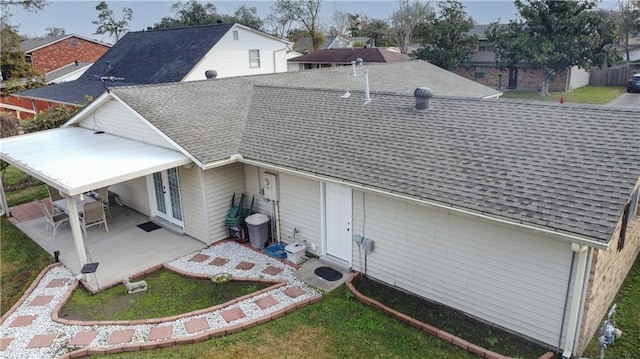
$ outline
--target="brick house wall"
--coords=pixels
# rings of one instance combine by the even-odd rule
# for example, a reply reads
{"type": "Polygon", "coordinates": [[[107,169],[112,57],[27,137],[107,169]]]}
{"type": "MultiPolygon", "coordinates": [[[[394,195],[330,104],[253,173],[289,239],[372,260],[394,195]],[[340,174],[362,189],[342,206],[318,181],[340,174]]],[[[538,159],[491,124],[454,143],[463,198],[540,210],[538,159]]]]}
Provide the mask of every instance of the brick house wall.
{"type": "Polygon", "coordinates": [[[608,251],[600,250],[595,250],[592,263],[583,318],[583,324],[580,332],[578,350],[576,354],[581,355],[588,343],[594,335],[598,335],[604,318],[608,312],[616,294],[640,252],[640,216],[636,216],[628,225],[624,248],[619,253],[617,249],[620,231],[622,226],[622,218],[619,222],[608,251]]]}
{"type": "MultiPolygon", "coordinates": [[[[484,77],[480,78],[475,77],[476,66],[472,66],[468,69],[461,67],[457,68],[454,73],[471,80],[490,87],[498,89],[506,89],[508,85],[509,74],[507,70],[501,71],[494,66],[485,66],[484,77]]],[[[518,71],[517,86],[517,90],[540,90],[543,76],[541,70],[523,67],[520,67],[518,71]]],[[[556,73],[549,85],[549,91],[565,91],[568,71],[563,70],[556,73]]]]}
{"type": "Polygon", "coordinates": [[[35,70],[43,74],[50,72],[70,64],[77,60],[81,62],[94,62],[109,50],[110,46],[86,40],[75,36],[71,36],[62,40],[41,48],[35,50],[29,53],[35,70]]]}

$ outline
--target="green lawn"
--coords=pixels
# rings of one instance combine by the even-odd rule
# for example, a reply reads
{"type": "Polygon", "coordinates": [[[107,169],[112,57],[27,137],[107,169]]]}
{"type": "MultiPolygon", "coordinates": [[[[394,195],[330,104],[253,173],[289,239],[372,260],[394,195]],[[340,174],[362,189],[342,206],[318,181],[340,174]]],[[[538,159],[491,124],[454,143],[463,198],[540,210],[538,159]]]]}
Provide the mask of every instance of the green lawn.
{"type": "Polygon", "coordinates": [[[546,97],[540,96],[539,91],[526,92],[522,91],[505,91],[502,97],[505,98],[519,99],[538,100],[544,101],[559,102],[560,98],[564,97],[568,103],[604,104],[607,102],[618,96],[626,91],[624,87],[600,86],[586,86],[567,92],[552,92],[546,97]]]}
{"type": "MultiPolygon", "coordinates": [[[[605,350],[605,358],[626,359],[636,359],[640,358],[640,258],[639,256],[622,285],[614,300],[617,305],[616,315],[612,318],[616,321],[616,327],[622,330],[622,336],[615,341],[614,345],[605,350]]],[[[591,358],[598,358],[600,351],[597,341],[600,334],[598,331],[590,342],[583,356],[591,358]]]]}
{"type": "Polygon", "coordinates": [[[0,219],[0,311],[2,315],[18,300],[44,267],[54,262],[52,255],[48,253],[13,225],[4,217],[0,219]]]}
{"type": "Polygon", "coordinates": [[[6,170],[5,177],[3,183],[6,193],[6,197],[9,207],[34,201],[34,200],[48,197],[47,187],[39,181],[27,176],[25,173],[12,166],[8,166],[6,170]]]}

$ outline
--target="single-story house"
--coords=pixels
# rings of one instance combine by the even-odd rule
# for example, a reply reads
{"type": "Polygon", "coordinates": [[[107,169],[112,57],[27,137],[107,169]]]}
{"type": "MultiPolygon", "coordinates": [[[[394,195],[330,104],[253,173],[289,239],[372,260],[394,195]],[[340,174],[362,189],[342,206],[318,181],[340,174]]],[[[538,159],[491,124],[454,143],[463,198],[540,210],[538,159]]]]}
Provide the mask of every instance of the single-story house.
{"type": "MultiPolygon", "coordinates": [[[[470,60],[468,66],[459,66],[454,72],[459,75],[485,85],[500,89],[519,90],[538,90],[542,87],[543,71],[535,68],[528,62],[520,62],[515,66],[503,70],[497,69],[496,58],[492,44],[488,40],[485,32],[489,25],[477,25],[468,33],[479,37],[478,48],[470,60]]],[[[589,84],[589,72],[581,68],[575,66],[570,68],[556,72],[552,77],[549,86],[549,91],[569,91],[589,84]]]]}
{"type": "Polygon", "coordinates": [[[283,72],[288,71],[287,54],[290,50],[291,42],[239,24],[231,23],[223,24],[128,32],[76,80],[20,92],[11,96],[18,105],[29,104],[32,112],[36,113],[55,105],[83,106],[99,95],[107,87],[202,80],[209,76],[228,77],[283,72]]]}
{"type": "MultiPolygon", "coordinates": [[[[356,67],[358,79],[367,69],[372,80],[389,72],[386,67],[404,68],[404,76],[393,76],[364,88],[351,88],[347,97],[342,82],[332,88],[319,86],[304,75],[325,78],[345,68],[167,84],[110,88],[81,110],[62,128],[0,140],[0,158],[53,186],[68,198],[70,209],[83,192],[108,185],[126,205],[203,242],[213,243],[229,237],[224,222],[232,194],[242,192],[257,199],[253,210],[275,217],[276,237],[287,243],[287,235],[297,228],[297,239],[306,243],[308,253],[365,273],[372,278],[459,310],[564,353],[566,358],[579,355],[595,332],[640,249],[640,222],[638,208],[640,153],[635,140],[640,134],[637,112],[633,110],[497,99],[493,96],[450,96],[469,80],[461,79],[441,83],[415,69],[414,61],[399,64],[356,67]],[[275,192],[264,196],[264,178],[275,181],[275,192]],[[432,91],[415,85],[415,81],[424,82],[432,91]]],[[[72,215],[72,230],[81,263],[85,263],[82,234],[72,215]]]]}
{"type": "Polygon", "coordinates": [[[384,48],[337,48],[329,49],[319,50],[309,54],[296,57],[287,60],[289,64],[298,64],[301,70],[324,68],[328,67],[347,66],[353,61],[360,59],[366,63],[389,63],[407,61],[411,59],[409,55],[398,53],[394,51],[389,51],[384,48]]]}

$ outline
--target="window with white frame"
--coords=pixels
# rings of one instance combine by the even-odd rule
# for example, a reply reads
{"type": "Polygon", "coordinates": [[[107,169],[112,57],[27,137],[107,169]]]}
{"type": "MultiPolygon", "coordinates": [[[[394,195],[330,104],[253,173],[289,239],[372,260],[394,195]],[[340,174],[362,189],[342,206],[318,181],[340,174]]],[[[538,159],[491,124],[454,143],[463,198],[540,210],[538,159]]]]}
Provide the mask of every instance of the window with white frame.
{"type": "Polygon", "coordinates": [[[250,68],[260,68],[260,50],[254,49],[256,50],[249,50],[249,56],[250,68]]]}

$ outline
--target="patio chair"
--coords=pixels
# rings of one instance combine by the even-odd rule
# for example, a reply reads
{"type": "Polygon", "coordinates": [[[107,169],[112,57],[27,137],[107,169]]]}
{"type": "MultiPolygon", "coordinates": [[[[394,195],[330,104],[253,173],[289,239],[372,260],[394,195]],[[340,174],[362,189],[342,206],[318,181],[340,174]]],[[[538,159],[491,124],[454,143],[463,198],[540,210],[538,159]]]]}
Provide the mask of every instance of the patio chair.
{"type": "Polygon", "coordinates": [[[102,202],[104,207],[105,213],[110,217],[108,218],[112,218],[110,212],[108,196],[108,186],[100,188],[96,191],[99,197],[95,199],[102,202]]]}
{"type": "Polygon", "coordinates": [[[241,218],[241,213],[243,208],[243,204],[245,196],[242,192],[238,205],[235,204],[235,193],[234,193],[231,200],[231,207],[229,212],[225,220],[225,226],[228,228],[230,237],[234,237],[237,232],[237,237],[242,237],[241,218]]]}
{"type": "Polygon", "coordinates": [[[59,214],[55,214],[52,209],[50,209],[48,204],[41,200],[37,200],[45,216],[45,219],[47,223],[47,231],[49,231],[49,225],[51,225],[53,229],[53,237],[55,237],[56,231],[61,224],[65,222],[69,223],[69,216],[64,213],[59,214]]]}
{"type": "Polygon", "coordinates": [[[47,188],[52,205],[53,211],[54,214],[58,214],[62,212],[54,203],[59,200],[65,199],[56,188],[48,184],[47,183],[47,188]]]}
{"type": "Polygon", "coordinates": [[[108,227],[103,202],[98,200],[93,202],[83,204],[83,212],[80,216],[80,223],[86,237],[88,238],[86,228],[91,226],[100,225],[104,224],[106,230],[108,233],[108,227]]]}

